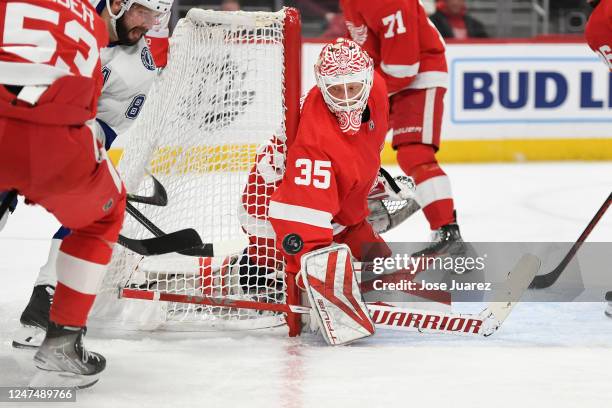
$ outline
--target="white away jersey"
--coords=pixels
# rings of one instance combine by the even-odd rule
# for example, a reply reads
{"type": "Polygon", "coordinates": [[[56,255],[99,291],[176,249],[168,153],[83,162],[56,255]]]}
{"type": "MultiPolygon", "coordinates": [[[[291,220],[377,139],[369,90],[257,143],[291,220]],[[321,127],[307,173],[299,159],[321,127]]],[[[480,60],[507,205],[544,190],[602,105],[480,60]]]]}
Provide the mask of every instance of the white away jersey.
{"type": "MultiPolygon", "coordinates": [[[[104,83],[98,106],[97,119],[107,125],[114,133],[113,137],[125,131],[131,126],[143,107],[149,90],[157,73],[156,67],[153,58],[144,38],[142,38],[137,45],[132,46],[112,45],[101,50],[101,60],[104,83]]],[[[109,130],[102,125],[109,139],[109,130]]]]}

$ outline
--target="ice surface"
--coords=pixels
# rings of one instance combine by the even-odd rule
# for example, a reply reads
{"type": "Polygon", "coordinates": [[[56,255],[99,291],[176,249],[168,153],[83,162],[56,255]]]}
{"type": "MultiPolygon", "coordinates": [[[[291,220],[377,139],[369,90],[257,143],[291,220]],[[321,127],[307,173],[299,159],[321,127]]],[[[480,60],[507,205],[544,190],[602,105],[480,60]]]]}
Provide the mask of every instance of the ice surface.
{"type": "MultiPolygon", "coordinates": [[[[374,338],[343,348],[328,348],[319,337],[309,334],[290,340],[283,331],[234,333],[128,333],[119,338],[108,332],[85,338],[89,348],[103,353],[108,359],[108,368],[95,388],[78,392],[77,403],[64,404],[70,407],[158,407],[374,407],[573,407],[607,408],[612,402],[612,320],[603,316],[604,303],[519,304],[498,333],[489,338],[469,338],[435,335],[418,335],[380,330],[374,338]]],[[[495,165],[444,165],[451,179],[464,239],[476,241],[574,241],[612,189],[612,163],[547,163],[495,165]]],[[[0,286],[0,387],[25,385],[34,371],[31,351],[11,349],[11,337],[18,325],[19,314],[27,302],[38,268],[46,261],[49,239],[58,223],[41,208],[21,206],[0,235],[0,271],[4,284],[0,286]]],[[[430,235],[424,218],[418,214],[385,238],[396,241],[424,241],[430,235]]],[[[588,241],[612,242],[612,214],[610,210],[588,241]]],[[[390,168],[391,174],[399,174],[399,168],[390,168]]]]}

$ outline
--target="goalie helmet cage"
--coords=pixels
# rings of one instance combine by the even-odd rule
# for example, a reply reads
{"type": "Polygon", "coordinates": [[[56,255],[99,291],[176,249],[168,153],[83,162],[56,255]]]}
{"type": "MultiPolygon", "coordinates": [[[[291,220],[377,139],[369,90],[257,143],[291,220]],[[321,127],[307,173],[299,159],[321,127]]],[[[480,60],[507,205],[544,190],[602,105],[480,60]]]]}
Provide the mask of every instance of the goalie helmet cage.
{"type": "MultiPolygon", "coordinates": [[[[203,331],[210,330],[241,330],[288,325],[291,337],[300,333],[299,315],[275,311],[271,304],[298,304],[298,290],[293,279],[285,279],[283,258],[275,247],[249,248],[258,259],[247,258],[245,247],[258,245],[247,239],[238,217],[244,189],[257,154],[273,139],[284,141],[295,138],[299,118],[301,35],[300,17],[297,9],[285,8],[277,12],[223,12],[192,8],[178,24],[171,38],[169,62],[153,85],[140,115],[129,131],[122,136],[124,151],[118,167],[129,192],[145,196],[151,194],[153,184],[145,169],[161,182],[168,194],[168,204],[164,206],[133,203],[151,222],[165,232],[194,227],[204,242],[220,243],[245,242],[241,249],[213,258],[189,257],[177,254],[144,257],[116,244],[111,262],[88,322],[90,327],[130,329],[203,331]],[[143,300],[160,298],[151,294],[205,296],[259,303],[262,310],[143,300]]],[[[127,214],[122,231],[126,237],[139,239],[152,237],[151,233],[127,214]]],[[[270,194],[270,186],[255,187],[256,194],[270,194]]],[[[254,218],[248,222],[268,223],[254,218]]],[[[255,201],[259,203],[266,198],[257,196],[255,201]]]]}

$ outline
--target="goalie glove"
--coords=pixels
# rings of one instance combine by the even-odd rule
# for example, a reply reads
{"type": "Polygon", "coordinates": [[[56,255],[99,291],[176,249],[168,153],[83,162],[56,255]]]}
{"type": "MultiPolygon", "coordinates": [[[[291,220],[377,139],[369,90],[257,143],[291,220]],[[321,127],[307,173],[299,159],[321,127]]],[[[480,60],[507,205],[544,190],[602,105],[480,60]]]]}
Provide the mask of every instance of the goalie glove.
{"type": "Polygon", "coordinates": [[[347,245],[335,245],[312,251],[302,256],[300,273],[312,308],[314,317],[318,323],[325,341],[330,345],[344,345],[359,339],[373,335],[375,331],[374,325],[360,291],[358,282],[354,271],[350,249],[347,245]]]}
{"type": "Polygon", "coordinates": [[[394,178],[383,168],[381,166],[377,179],[368,196],[368,200],[381,200],[402,201],[415,198],[416,189],[414,181],[411,177],[402,175],[394,178]]]}
{"type": "Polygon", "coordinates": [[[420,205],[416,202],[416,189],[415,184],[412,178],[407,176],[398,176],[394,178],[385,170],[381,166],[378,178],[368,197],[368,204],[370,213],[367,219],[377,233],[382,233],[386,232],[400,224],[420,209],[420,205]]]}

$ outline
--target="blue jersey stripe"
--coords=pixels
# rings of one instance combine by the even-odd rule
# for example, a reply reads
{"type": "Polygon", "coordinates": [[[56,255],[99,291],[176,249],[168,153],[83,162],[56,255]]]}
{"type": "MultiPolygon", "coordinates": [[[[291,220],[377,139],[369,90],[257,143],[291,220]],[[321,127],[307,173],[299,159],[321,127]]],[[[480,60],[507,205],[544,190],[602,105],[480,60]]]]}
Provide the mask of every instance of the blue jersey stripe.
{"type": "Polygon", "coordinates": [[[98,4],[96,6],[96,10],[99,15],[101,15],[103,11],[106,6],[106,0],[100,0],[98,4]]]}
{"type": "Polygon", "coordinates": [[[105,135],[105,150],[109,150],[114,140],[116,139],[117,135],[115,131],[107,124],[103,121],[97,118],[96,119],[96,120],[103,130],[105,135]]]}

